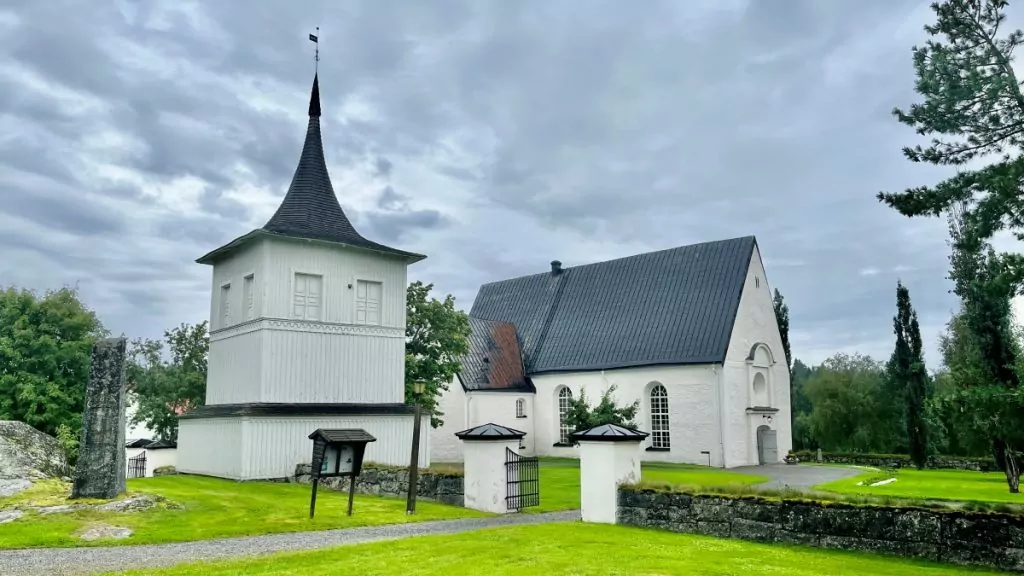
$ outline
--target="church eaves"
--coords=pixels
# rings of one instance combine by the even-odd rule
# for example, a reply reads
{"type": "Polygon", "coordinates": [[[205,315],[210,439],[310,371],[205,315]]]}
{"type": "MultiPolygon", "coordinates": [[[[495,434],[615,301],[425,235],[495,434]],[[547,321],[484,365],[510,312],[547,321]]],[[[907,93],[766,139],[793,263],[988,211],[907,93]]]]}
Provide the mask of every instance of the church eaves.
{"type": "Polygon", "coordinates": [[[353,226],[344,212],[333,189],[324,155],[320,123],[321,109],[318,76],[315,74],[310,98],[308,127],[300,158],[288,190],[278,209],[262,228],[252,231],[197,259],[197,263],[212,264],[259,236],[273,236],[340,244],[404,258],[410,263],[424,260],[425,256],[383,245],[364,238],[353,226]]]}

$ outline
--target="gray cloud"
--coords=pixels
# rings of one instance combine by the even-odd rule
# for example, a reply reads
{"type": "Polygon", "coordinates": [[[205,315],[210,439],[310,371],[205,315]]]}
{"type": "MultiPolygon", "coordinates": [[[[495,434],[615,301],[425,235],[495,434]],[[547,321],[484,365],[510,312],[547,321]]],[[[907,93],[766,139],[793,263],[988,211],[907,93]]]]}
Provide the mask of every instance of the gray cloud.
{"type": "Polygon", "coordinates": [[[376,167],[375,175],[382,177],[387,177],[391,174],[393,167],[393,162],[384,157],[377,158],[375,167],[376,167]]]}
{"type": "Polygon", "coordinates": [[[873,0],[866,2],[651,1],[640,7],[604,0],[581,13],[578,2],[485,3],[449,0],[414,5],[396,0],[348,3],[315,2],[299,10],[284,0],[269,0],[253,11],[235,2],[128,2],[92,6],[66,0],[44,3],[17,0],[1,8],[0,69],[0,241],[18,251],[17,263],[40,257],[50,264],[31,270],[3,262],[4,280],[44,287],[75,280],[114,331],[153,337],[182,321],[200,321],[208,315],[208,269],[192,263],[195,257],[266,221],[288,186],[300,152],[313,61],[305,33],[321,25],[320,81],[326,154],[339,198],[365,236],[431,256],[409,272],[469,307],[479,283],[544,270],[552,258],[570,265],[706,240],[757,234],[770,279],[789,301],[796,355],[815,362],[836,350],[889,354],[896,277],[907,283],[924,325],[940,326],[956,302],[948,293],[944,222],[906,220],[874,201],[874,193],[934,181],[945,173],[909,164],[898,151],[916,137],[890,117],[889,109],[914,101],[909,48],[923,38],[921,27],[930,17],[925,0],[873,0]],[[49,223],[73,240],[47,241],[38,230],[49,223]]]}
{"type": "Polygon", "coordinates": [[[417,233],[423,230],[439,229],[449,224],[449,219],[442,215],[440,211],[432,209],[415,209],[410,206],[409,198],[397,192],[393,187],[389,185],[382,189],[377,198],[376,205],[378,209],[364,212],[360,215],[373,234],[388,242],[396,242],[404,240],[411,233],[417,233]]]}

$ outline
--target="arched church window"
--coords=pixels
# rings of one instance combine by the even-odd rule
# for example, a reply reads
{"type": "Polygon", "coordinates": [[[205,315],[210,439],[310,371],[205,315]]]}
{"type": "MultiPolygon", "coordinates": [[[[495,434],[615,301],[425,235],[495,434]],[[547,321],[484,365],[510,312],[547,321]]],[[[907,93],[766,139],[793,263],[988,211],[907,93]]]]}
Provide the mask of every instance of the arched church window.
{"type": "Polygon", "coordinates": [[[558,400],[559,420],[559,442],[563,444],[568,444],[570,440],[569,435],[571,431],[568,426],[567,417],[571,404],[572,398],[572,393],[569,388],[563,387],[559,392],[558,400]]]}
{"type": "Polygon", "coordinates": [[[668,398],[667,391],[663,385],[657,384],[651,389],[650,396],[651,438],[653,448],[670,449],[669,413],[668,408],[668,398]]]}

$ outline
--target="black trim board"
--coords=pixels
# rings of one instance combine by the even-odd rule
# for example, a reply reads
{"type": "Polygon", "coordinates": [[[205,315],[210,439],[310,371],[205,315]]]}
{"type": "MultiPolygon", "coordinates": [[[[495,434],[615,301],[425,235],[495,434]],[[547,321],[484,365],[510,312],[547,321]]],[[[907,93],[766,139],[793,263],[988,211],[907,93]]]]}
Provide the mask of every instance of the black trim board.
{"type": "MultiPolygon", "coordinates": [[[[393,403],[385,404],[356,404],[348,403],[326,404],[266,403],[245,403],[243,404],[226,404],[201,406],[179,416],[179,420],[207,418],[218,418],[248,416],[311,416],[374,415],[413,414],[415,410],[413,406],[393,403]]],[[[423,410],[423,414],[429,414],[429,410],[423,410]]]]}

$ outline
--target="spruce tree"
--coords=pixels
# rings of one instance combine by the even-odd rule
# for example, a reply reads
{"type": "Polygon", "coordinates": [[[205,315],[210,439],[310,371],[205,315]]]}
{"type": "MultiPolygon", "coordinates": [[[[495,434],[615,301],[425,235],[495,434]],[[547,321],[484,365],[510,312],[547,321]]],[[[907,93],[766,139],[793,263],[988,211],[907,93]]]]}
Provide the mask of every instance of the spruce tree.
{"type": "Polygon", "coordinates": [[[887,367],[887,374],[890,384],[890,390],[898,390],[902,392],[908,449],[912,461],[918,469],[924,468],[928,454],[928,432],[925,414],[925,405],[929,391],[929,379],[923,357],[923,347],[917,315],[911,303],[908,289],[898,280],[897,285],[897,313],[893,319],[896,338],[895,348],[887,367]]]}
{"type": "Polygon", "coordinates": [[[789,312],[788,305],[786,304],[780,291],[776,288],[774,291],[773,302],[773,306],[781,337],[783,349],[785,354],[787,369],[792,371],[792,361],[789,337],[789,312]]]}

